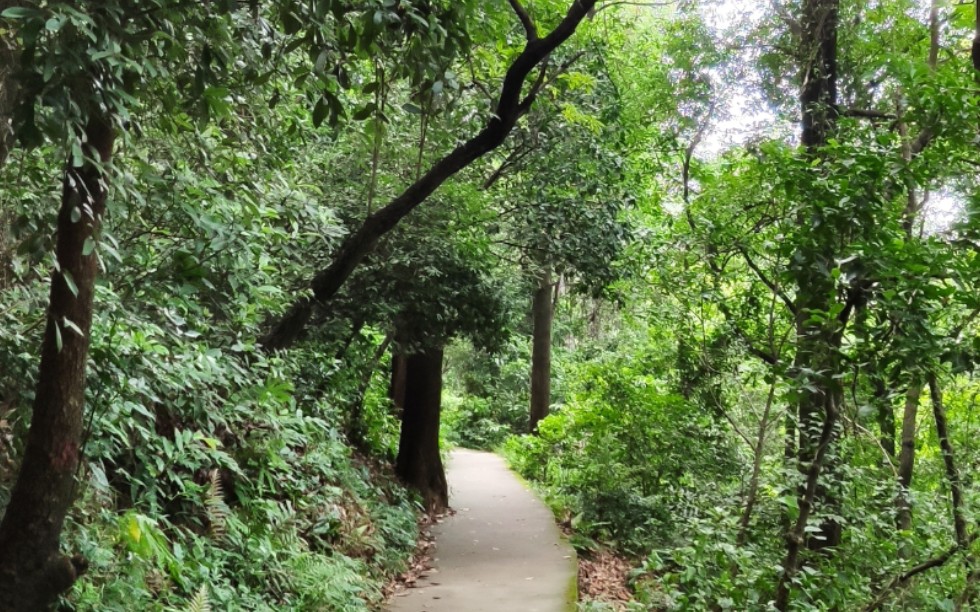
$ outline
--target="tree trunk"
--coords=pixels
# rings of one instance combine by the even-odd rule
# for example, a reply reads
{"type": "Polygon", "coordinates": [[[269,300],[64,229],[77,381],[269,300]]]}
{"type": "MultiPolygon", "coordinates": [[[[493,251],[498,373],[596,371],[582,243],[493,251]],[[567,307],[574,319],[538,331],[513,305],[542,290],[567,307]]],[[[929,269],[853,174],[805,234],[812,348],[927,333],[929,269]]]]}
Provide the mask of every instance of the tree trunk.
{"type": "Polygon", "coordinates": [[[735,543],[739,546],[743,546],[747,543],[752,515],[757,501],[762,465],[765,454],[766,435],[769,428],[771,411],[775,397],[776,385],[772,384],[768,393],[764,410],[758,426],[755,442],[752,446],[753,454],[753,465],[748,489],[746,495],[742,514],[739,521],[739,527],[735,543]]]}
{"type": "Polygon", "coordinates": [[[943,398],[936,374],[930,371],[927,378],[936,427],[937,435],[951,492],[951,502],[955,536],[957,544],[962,547],[968,546],[968,539],[966,518],[963,511],[963,496],[961,483],[955,462],[952,447],[949,438],[947,421],[943,398]]]}
{"type": "Polygon", "coordinates": [[[477,134],[457,147],[437,162],[421,177],[385,206],[367,217],[362,225],[345,239],[330,265],[315,275],[311,282],[313,300],[305,298],[296,301],[274,327],[260,341],[267,350],[286,349],[300,338],[313,311],[314,302],[324,303],[334,296],[356,267],[374,247],[378,240],[421,204],[438,188],[461,170],[502,144],[519,119],[530,110],[543,81],[544,72],[525,95],[527,77],[576,31],[577,27],[595,6],[598,0],[574,0],[557,26],[547,36],[539,37],[533,30],[528,30],[528,40],[523,50],[510,65],[504,78],[496,106],[485,127],[477,134]]]}
{"type": "MultiPolygon", "coordinates": [[[[839,351],[850,308],[844,308],[839,317],[818,319],[811,315],[830,312],[834,305],[835,283],[828,272],[835,267],[837,232],[831,231],[822,221],[819,199],[801,208],[797,218],[798,230],[809,236],[809,242],[798,249],[792,271],[797,289],[794,307],[796,322],[796,353],[793,369],[798,390],[797,410],[799,437],[797,464],[805,479],[798,493],[798,517],[786,536],[786,554],[775,597],[775,608],[788,610],[791,586],[802,564],[802,548],[825,549],[838,546],[842,534],[841,524],[833,520],[825,520],[816,534],[809,535],[806,528],[817,501],[832,508],[837,502],[825,485],[825,463],[832,454],[843,390],[837,374],[841,371],[839,351]]],[[[837,91],[837,29],[840,0],[803,0],[801,24],[801,143],[808,157],[816,157],[827,143],[836,125],[837,91]]]]}
{"type": "Polygon", "coordinates": [[[907,392],[903,415],[901,441],[898,463],[898,480],[899,490],[896,500],[897,511],[896,518],[896,526],[898,530],[907,530],[911,528],[912,519],[911,510],[911,504],[908,492],[912,480],[915,456],[916,430],[916,419],[922,387],[919,382],[913,380],[907,392]]]}
{"type": "Polygon", "coordinates": [[[406,370],[405,402],[396,467],[396,472],[405,484],[417,490],[422,496],[427,512],[438,511],[448,507],[448,488],[439,448],[439,436],[441,401],[443,349],[430,349],[406,358],[406,370]]]}
{"type": "Polygon", "coordinates": [[[548,415],[551,401],[551,362],[553,313],[552,306],[552,284],[550,267],[547,267],[540,275],[537,288],[534,294],[532,307],[533,333],[531,376],[529,432],[536,433],[539,422],[548,415]]]}
{"type": "MultiPolygon", "coordinates": [[[[975,5],[975,36],[972,45],[972,63],[975,71],[980,72],[980,0],[976,0],[975,5]]],[[[980,74],[974,76],[980,82],[980,74]]]]}
{"type": "MultiPolygon", "coordinates": [[[[98,261],[93,249],[105,208],[107,183],[102,168],[88,161],[81,167],[66,169],[61,206],[57,222],[56,271],[52,274],[47,324],[42,345],[38,383],[23,461],[0,527],[0,610],[7,612],[33,612],[49,608],[73,583],[86,566],[81,558],[67,559],[59,551],[62,526],[73,499],[76,471],[80,461],[87,359],[98,261]]],[[[94,117],[86,128],[86,156],[108,164],[115,136],[109,122],[94,117]]]]}
{"type": "MultiPolygon", "coordinates": [[[[13,113],[17,103],[19,86],[15,76],[15,72],[19,64],[17,60],[18,51],[11,32],[0,32],[0,169],[4,164],[14,143],[13,120],[13,113]]],[[[17,4],[12,0],[0,0],[0,12],[17,4]]]]}
{"type": "Polygon", "coordinates": [[[364,402],[376,369],[379,363],[388,349],[393,339],[393,334],[389,333],[376,348],[364,371],[351,406],[347,429],[348,437],[356,447],[362,448],[365,442],[366,426],[364,419],[364,402]]]}
{"type": "MultiPolygon", "coordinates": [[[[896,451],[895,445],[896,429],[896,424],[893,404],[889,396],[885,382],[876,370],[870,374],[874,388],[873,400],[876,408],[876,416],[879,428],[879,444],[887,456],[887,460],[895,459],[896,451]]],[[[877,360],[872,359],[871,368],[878,368],[877,360]]]]}
{"type": "Polygon", "coordinates": [[[400,354],[393,354],[391,358],[391,377],[389,385],[388,395],[395,409],[397,415],[401,418],[405,404],[407,377],[407,357],[400,354]]]}

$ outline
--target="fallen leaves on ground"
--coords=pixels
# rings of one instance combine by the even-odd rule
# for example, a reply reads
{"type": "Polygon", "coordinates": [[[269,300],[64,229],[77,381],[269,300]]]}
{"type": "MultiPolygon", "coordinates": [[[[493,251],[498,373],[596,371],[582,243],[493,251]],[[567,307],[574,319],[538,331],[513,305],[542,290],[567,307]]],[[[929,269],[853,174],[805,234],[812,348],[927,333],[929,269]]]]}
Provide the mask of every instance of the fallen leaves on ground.
{"type": "Polygon", "coordinates": [[[435,545],[435,539],[431,532],[431,528],[456,512],[449,508],[445,513],[437,514],[423,514],[418,521],[419,535],[415,550],[409,564],[408,569],[392,579],[383,589],[383,594],[386,600],[389,600],[398,593],[416,587],[417,581],[435,571],[432,567],[432,555],[435,545]]]}
{"type": "Polygon", "coordinates": [[[632,594],[628,587],[628,579],[631,566],[627,559],[608,550],[601,549],[594,552],[580,555],[579,562],[578,584],[580,600],[595,600],[605,602],[612,605],[618,610],[625,609],[625,603],[632,599],[632,594]]]}

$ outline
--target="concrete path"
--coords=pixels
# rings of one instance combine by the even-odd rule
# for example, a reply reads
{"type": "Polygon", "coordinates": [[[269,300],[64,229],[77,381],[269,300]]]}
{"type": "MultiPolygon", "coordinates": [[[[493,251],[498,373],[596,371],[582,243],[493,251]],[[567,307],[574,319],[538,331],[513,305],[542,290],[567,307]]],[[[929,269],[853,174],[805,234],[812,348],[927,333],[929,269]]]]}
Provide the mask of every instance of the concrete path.
{"type": "Polygon", "coordinates": [[[448,467],[450,503],[457,513],[432,529],[435,537],[434,570],[427,578],[419,580],[417,588],[407,590],[395,596],[388,609],[392,612],[565,612],[573,607],[568,601],[573,598],[577,569],[574,551],[562,538],[551,513],[507,468],[503,460],[494,454],[464,450],[452,452],[448,467]]]}

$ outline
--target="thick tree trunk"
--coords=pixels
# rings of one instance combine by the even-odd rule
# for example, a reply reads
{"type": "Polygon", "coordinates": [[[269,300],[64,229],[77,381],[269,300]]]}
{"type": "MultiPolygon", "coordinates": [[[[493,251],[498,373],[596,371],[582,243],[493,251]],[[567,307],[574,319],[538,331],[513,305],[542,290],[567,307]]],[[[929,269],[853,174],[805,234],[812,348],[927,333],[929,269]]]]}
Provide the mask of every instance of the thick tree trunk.
{"type": "Polygon", "coordinates": [[[538,281],[538,286],[533,296],[532,313],[533,325],[532,338],[531,377],[529,431],[535,434],[539,422],[548,415],[551,401],[551,363],[553,314],[552,305],[552,283],[550,267],[542,271],[538,281]]]}
{"type": "Polygon", "coordinates": [[[448,507],[448,488],[439,448],[439,437],[441,402],[443,350],[433,349],[407,357],[405,402],[396,467],[396,472],[405,484],[417,490],[422,496],[426,509],[431,512],[448,507]]]}
{"type": "Polygon", "coordinates": [[[916,423],[919,403],[922,387],[919,382],[913,381],[907,392],[903,415],[901,438],[901,444],[898,462],[898,480],[899,490],[896,500],[897,513],[896,518],[896,526],[898,530],[909,530],[912,524],[911,503],[908,491],[912,480],[915,459],[916,423]]]}
{"type": "Polygon", "coordinates": [[[497,104],[486,125],[479,133],[460,145],[433,165],[429,170],[387,205],[367,217],[361,227],[347,237],[330,265],[315,275],[311,282],[313,300],[304,298],[295,302],[270,332],[260,342],[268,350],[288,348],[300,338],[312,313],[315,302],[324,303],[334,296],[356,267],[374,247],[378,240],[423,202],[446,181],[473,162],[502,144],[517,122],[532,106],[544,79],[540,77],[525,96],[524,90],[527,77],[576,31],[578,26],[596,4],[597,0],[574,0],[557,26],[546,37],[539,37],[532,29],[528,30],[528,40],[523,50],[512,62],[505,75],[497,104]]]}
{"type": "MultiPolygon", "coordinates": [[[[7,612],[34,612],[48,608],[70,587],[84,567],[84,560],[62,557],[59,541],[64,520],[73,500],[76,470],[80,460],[85,387],[85,375],[98,262],[93,248],[105,208],[107,179],[99,165],[87,162],[80,168],[69,168],[65,174],[61,207],[57,221],[56,270],[52,275],[47,323],[42,346],[37,388],[24,458],[0,528],[0,610],[7,612]]],[[[114,134],[108,122],[93,118],[86,129],[86,154],[106,165],[110,161],[114,134]]]]}
{"type": "MultiPolygon", "coordinates": [[[[832,507],[837,503],[825,485],[828,459],[832,459],[843,392],[838,374],[841,368],[839,351],[850,308],[845,308],[837,318],[820,320],[811,315],[830,312],[834,305],[835,283],[828,273],[834,266],[837,235],[822,224],[819,199],[802,208],[797,219],[798,230],[809,236],[809,243],[800,247],[792,270],[797,290],[794,306],[796,321],[796,353],[794,368],[798,390],[797,410],[799,437],[797,464],[805,479],[798,493],[798,516],[786,536],[786,553],[775,599],[777,610],[788,610],[791,586],[801,566],[803,548],[825,549],[839,545],[842,533],[840,523],[826,519],[816,534],[809,534],[806,528],[816,503],[832,507]]],[[[836,125],[837,91],[837,29],[840,0],[803,0],[801,20],[801,143],[808,156],[816,157],[827,143],[836,125]]]]}
{"type": "Polygon", "coordinates": [[[403,412],[405,404],[407,377],[407,357],[400,354],[393,354],[391,358],[391,376],[389,386],[388,395],[400,419],[403,412]]]}

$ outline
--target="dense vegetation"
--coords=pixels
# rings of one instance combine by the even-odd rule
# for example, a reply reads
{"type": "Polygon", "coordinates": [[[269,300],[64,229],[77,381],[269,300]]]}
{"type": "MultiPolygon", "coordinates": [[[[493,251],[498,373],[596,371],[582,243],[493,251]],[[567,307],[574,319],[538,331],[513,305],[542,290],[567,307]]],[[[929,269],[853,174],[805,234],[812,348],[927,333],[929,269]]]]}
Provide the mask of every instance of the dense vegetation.
{"type": "Polygon", "coordinates": [[[971,609],[980,596],[977,419],[980,293],[980,20],[975,3],[919,0],[644,3],[556,0],[76,1],[0,1],[0,610],[363,610],[381,606],[385,581],[402,569],[415,543],[417,516],[448,503],[439,441],[502,450],[520,473],[540,486],[583,553],[609,547],[630,558],[636,609],[839,610],[971,609]]]}

